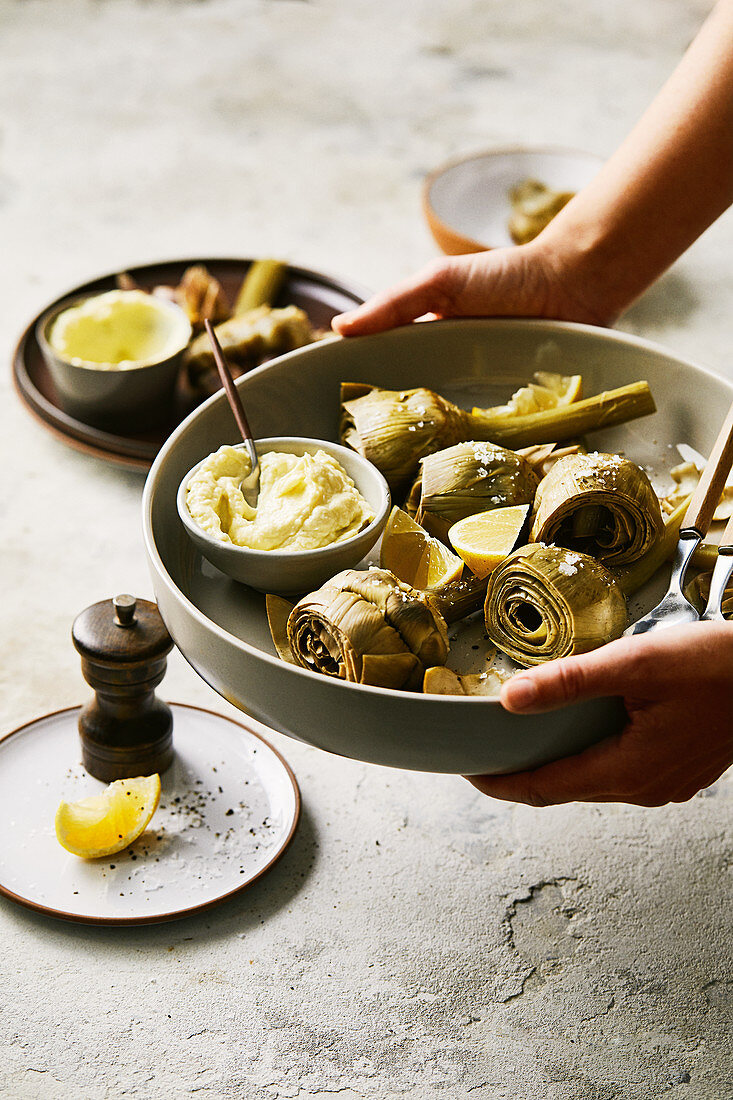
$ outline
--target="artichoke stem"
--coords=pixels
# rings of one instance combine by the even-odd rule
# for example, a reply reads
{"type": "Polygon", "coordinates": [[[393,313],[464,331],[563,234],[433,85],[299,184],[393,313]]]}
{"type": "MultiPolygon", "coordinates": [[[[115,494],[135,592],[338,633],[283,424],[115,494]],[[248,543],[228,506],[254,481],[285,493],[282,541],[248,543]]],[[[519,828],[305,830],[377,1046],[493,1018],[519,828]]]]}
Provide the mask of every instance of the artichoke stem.
{"type": "Polygon", "coordinates": [[[233,316],[239,316],[253,309],[266,305],[271,306],[275,300],[284,280],[286,272],[286,266],[283,262],[271,259],[262,259],[253,262],[247,272],[237,297],[233,312],[233,316]]]}
{"type": "Polygon", "coordinates": [[[640,381],[563,406],[521,416],[493,413],[475,408],[467,415],[468,425],[475,438],[485,439],[512,449],[532,444],[574,438],[591,430],[609,427],[656,412],[656,406],[647,382],[640,381]]]}

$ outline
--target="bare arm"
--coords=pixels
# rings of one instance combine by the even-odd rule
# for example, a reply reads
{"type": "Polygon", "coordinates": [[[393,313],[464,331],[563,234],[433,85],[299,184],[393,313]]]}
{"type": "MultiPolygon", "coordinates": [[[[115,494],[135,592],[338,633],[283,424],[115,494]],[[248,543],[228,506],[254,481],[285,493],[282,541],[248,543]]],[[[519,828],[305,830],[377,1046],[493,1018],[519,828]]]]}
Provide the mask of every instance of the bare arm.
{"type": "Polygon", "coordinates": [[[720,0],[682,60],[635,128],[591,184],[548,226],[543,244],[556,253],[556,263],[588,281],[591,290],[602,287],[604,300],[593,304],[600,314],[618,315],[640,294],[733,202],[733,0],[720,0]]]}
{"type": "Polygon", "coordinates": [[[334,329],[344,335],[359,335],[406,323],[431,311],[439,316],[539,316],[604,324],[612,323],[733,201],[733,0],[719,1],[682,60],[635,128],[590,184],[572,200],[535,240],[526,245],[439,260],[408,280],[376,296],[359,309],[334,320],[334,329]]]}

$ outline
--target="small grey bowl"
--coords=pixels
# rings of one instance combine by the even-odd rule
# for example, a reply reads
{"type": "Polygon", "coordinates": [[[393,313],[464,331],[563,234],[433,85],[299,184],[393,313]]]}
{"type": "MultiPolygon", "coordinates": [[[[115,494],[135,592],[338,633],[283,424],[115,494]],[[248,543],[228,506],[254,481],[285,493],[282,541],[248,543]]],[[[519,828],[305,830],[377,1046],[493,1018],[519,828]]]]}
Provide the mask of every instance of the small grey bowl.
{"type": "Polygon", "coordinates": [[[192,332],[188,317],[179,305],[156,298],[156,306],[169,311],[181,330],[177,348],[163,359],[142,361],[140,365],[119,369],[102,364],[66,359],[55,350],[49,341],[50,330],[60,314],[96,295],[85,294],[55,305],[40,317],[36,327],[36,337],[46,365],[57,391],[59,404],[64,411],[78,420],[99,428],[131,427],[137,430],[149,427],[169,414],[175,385],[184,351],[190,340],[192,332]]]}
{"type": "Polygon", "coordinates": [[[255,550],[220,541],[199,527],[189,513],[186,503],[186,491],[189,480],[205,459],[190,469],[180,482],[176,500],[178,513],[189,535],[205,558],[225,574],[261,592],[290,594],[311,592],[340,571],[358,565],[373,547],[383,530],[390,510],[391,500],[387,483],[375,466],[352,450],[329,441],[286,436],[255,440],[258,455],[273,451],[299,455],[323,450],[340,463],[374,512],[374,518],[369,525],[349,539],[321,548],[310,550],[255,550]]]}

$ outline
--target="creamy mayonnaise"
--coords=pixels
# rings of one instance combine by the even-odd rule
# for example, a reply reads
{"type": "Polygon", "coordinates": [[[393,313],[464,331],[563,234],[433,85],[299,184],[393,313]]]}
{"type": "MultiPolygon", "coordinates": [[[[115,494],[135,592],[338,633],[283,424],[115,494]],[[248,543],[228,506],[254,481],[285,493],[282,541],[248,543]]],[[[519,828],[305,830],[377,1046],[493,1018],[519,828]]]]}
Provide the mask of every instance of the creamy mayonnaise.
{"type": "Polygon", "coordinates": [[[191,335],[190,323],[180,307],[138,290],[113,290],[89,298],[61,312],[53,324],[47,338],[50,345],[59,356],[74,365],[100,370],[128,370],[152,364],[168,358],[186,345],[191,335]]]}
{"type": "Polygon", "coordinates": [[[243,449],[225,445],[203,462],[188,481],[186,503],[192,518],[207,533],[222,541],[257,550],[304,550],[324,547],[352,537],[374,518],[374,513],[341,465],[323,450],[299,456],[282,452],[268,452],[260,457],[260,489],[256,510],[247,504],[239,487],[242,479],[249,471],[249,458],[243,449]]]}

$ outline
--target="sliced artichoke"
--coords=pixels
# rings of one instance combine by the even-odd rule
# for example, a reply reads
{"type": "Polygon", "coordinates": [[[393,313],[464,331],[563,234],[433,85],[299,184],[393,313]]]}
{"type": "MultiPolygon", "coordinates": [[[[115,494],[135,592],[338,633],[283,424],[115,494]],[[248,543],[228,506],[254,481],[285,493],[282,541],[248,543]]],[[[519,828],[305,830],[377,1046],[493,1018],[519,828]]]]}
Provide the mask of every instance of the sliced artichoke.
{"type": "Polygon", "coordinates": [[[493,668],[488,669],[484,672],[460,675],[444,666],[438,666],[427,669],[423,683],[423,692],[429,694],[498,697],[503,683],[510,679],[512,674],[493,668]]]}
{"type": "MultiPolygon", "coordinates": [[[[426,457],[421,462],[420,497],[416,520],[433,535],[446,541],[448,529],[457,521],[475,513],[506,506],[532,503],[539,481],[529,463],[514,452],[488,442],[460,442],[426,457]]],[[[409,497],[414,500],[414,488],[409,497]]]]}
{"type": "Polygon", "coordinates": [[[537,665],[553,659],[592,650],[621,635],[626,625],[627,615],[624,595],[610,572],[593,557],[557,546],[530,544],[516,550],[490,574],[484,609],[486,629],[490,640],[502,651],[522,666],[537,665]]]}
{"type": "Polygon", "coordinates": [[[425,668],[445,663],[449,649],[446,622],[424,594],[400,582],[389,570],[371,569],[366,571],[348,570],[339,573],[320,589],[306,596],[295,605],[288,620],[288,639],[292,653],[301,666],[322,674],[372,686],[420,690],[425,668]]]}
{"type": "Polygon", "coordinates": [[[664,526],[657,497],[645,472],[634,463],[618,455],[594,452],[589,454],[576,454],[560,459],[541,482],[537,491],[530,538],[534,542],[553,543],[591,555],[610,567],[630,564],[642,557],[659,539],[664,526]]]}

